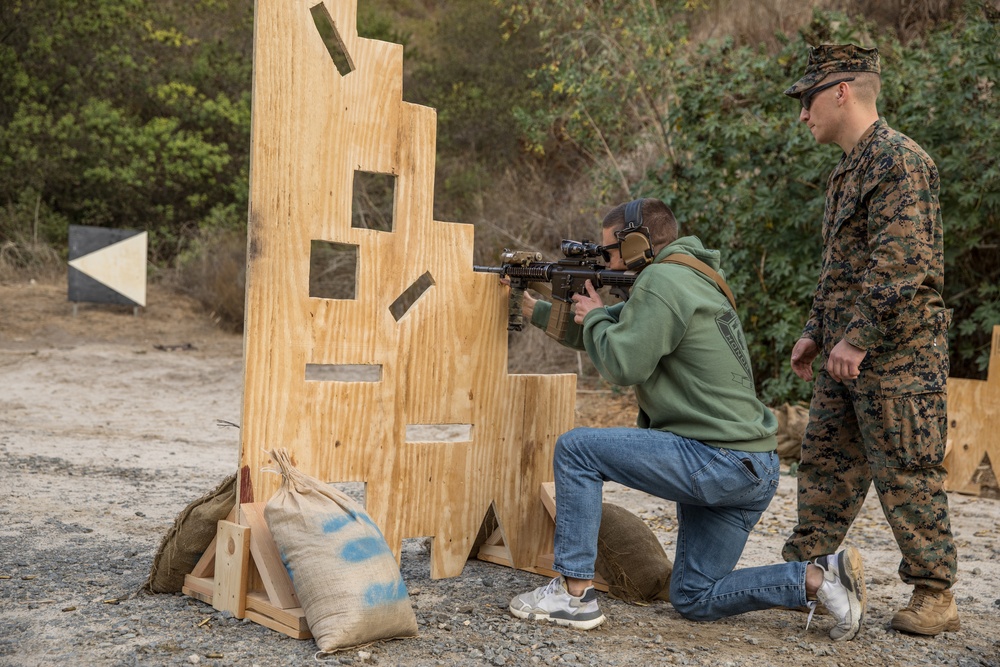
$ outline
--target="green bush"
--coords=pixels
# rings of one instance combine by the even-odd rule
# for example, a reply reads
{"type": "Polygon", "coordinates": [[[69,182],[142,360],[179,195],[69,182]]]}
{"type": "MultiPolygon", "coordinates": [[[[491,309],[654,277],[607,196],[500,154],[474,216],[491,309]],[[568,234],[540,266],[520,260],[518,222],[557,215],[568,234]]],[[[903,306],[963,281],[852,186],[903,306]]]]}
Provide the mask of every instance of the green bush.
{"type": "MultiPolygon", "coordinates": [[[[691,233],[723,251],[723,263],[739,304],[762,398],[770,404],[805,399],[811,388],[792,374],[787,359],[807,316],[819,269],[822,219],[826,181],[842,152],[835,146],[818,146],[806,127],[798,122],[798,104],[781,93],[803,73],[808,44],[826,42],[878,43],[884,56],[884,87],[880,110],[892,126],[912,136],[936,159],[941,174],[946,243],[946,300],[955,308],[957,325],[951,331],[953,375],[976,376],[986,364],[991,326],[1000,323],[1000,243],[1000,171],[997,142],[1000,102],[997,90],[997,28],[976,11],[955,25],[938,26],[923,38],[903,45],[890,34],[869,37],[874,27],[838,14],[818,13],[798,38],[782,38],[779,50],[737,45],[729,38],[684,49],[683,11],[617,22],[580,0],[555,0],[541,4],[554,14],[535,13],[530,17],[546,26],[569,25],[577,31],[552,41],[549,64],[537,71],[538,95],[548,106],[521,114],[527,138],[540,137],[556,128],[594,157],[595,173],[604,175],[596,189],[616,202],[632,196],[658,196],[674,208],[684,233],[691,233]],[[637,175],[627,168],[651,148],[661,156],[637,175]],[[638,46],[627,51],[619,47],[623,42],[638,46]]],[[[652,2],[639,12],[667,11],[652,2]]]]}
{"type": "Polygon", "coordinates": [[[892,76],[887,82],[885,114],[897,128],[920,142],[938,165],[942,182],[941,203],[945,226],[946,256],[946,301],[955,311],[955,325],[951,334],[953,376],[984,378],[989,358],[992,326],[1000,324],[1000,143],[1000,29],[977,12],[968,23],[934,32],[891,55],[892,76]]]}
{"type": "Polygon", "coordinates": [[[176,271],[172,274],[171,284],[175,289],[194,298],[208,311],[215,322],[224,330],[242,333],[244,324],[247,238],[245,233],[230,225],[221,225],[214,228],[202,230],[190,242],[186,250],[176,258],[176,271]]]}
{"type": "MultiPolygon", "coordinates": [[[[754,30],[733,30],[738,38],[691,44],[687,24],[704,33],[705,11],[724,12],[733,23],[758,11],[720,1],[698,2],[555,0],[462,0],[442,5],[411,0],[374,0],[359,7],[359,34],[405,43],[404,96],[439,112],[435,218],[476,223],[477,262],[493,262],[504,245],[556,254],[560,238],[596,237],[602,207],[635,196],[659,196],[675,208],[683,228],[722,250],[756,365],[755,374],[763,399],[774,403],[803,398],[810,388],[792,375],[786,359],[807,314],[821,256],[819,233],[826,179],[840,154],[835,147],[819,146],[797,119],[797,105],[780,94],[803,70],[807,44],[848,39],[879,44],[886,66],[881,110],[891,125],[917,139],[940,168],[946,241],[946,299],[957,315],[951,335],[953,375],[982,378],[989,353],[990,331],[1000,320],[1000,176],[997,27],[976,4],[953,24],[933,23],[953,14],[958,0],[911,8],[888,2],[862,3],[879,25],[905,30],[905,44],[874,24],[819,12],[797,37],[777,34],[758,47],[754,30]],[[925,26],[911,22],[923,7],[925,26]]],[[[231,292],[239,284],[248,204],[252,4],[244,0],[147,3],[140,0],[37,0],[0,6],[0,264],[12,269],[50,265],[65,249],[69,223],[149,230],[153,264],[191,272],[187,283],[220,318],[242,323],[242,295],[231,292]],[[220,259],[217,277],[211,275],[212,257],[220,259]]]]}
{"type": "MultiPolygon", "coordinates": [[[[246,211],[249,155],[251,6],[237,0],[204,0],[192,8],[184,3],[149,4],[135,0],[42,0],[15,4],[0,11],[0,203],[17,202],[34,193],[58,217],[75,224],[149,230],[152,260],[166,264],[180,251],[216,206],[234,204],[246,211]]],[[[41,228],[45,242],[65,246],[64,229],[41,228]]]]}

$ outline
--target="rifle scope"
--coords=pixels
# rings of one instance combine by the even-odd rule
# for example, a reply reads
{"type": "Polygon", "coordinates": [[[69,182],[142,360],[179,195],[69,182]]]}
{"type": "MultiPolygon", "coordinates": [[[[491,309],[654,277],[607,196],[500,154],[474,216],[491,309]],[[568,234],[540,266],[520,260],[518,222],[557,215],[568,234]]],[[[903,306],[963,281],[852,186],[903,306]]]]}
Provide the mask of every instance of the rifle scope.
{"type": "Polygon", "coordinates": [[[596,258],[602,256],[601,246],[588,240],[577,241],[564,239],[561,243],[561,250],[565,257],[570,258],[596,258]]]}

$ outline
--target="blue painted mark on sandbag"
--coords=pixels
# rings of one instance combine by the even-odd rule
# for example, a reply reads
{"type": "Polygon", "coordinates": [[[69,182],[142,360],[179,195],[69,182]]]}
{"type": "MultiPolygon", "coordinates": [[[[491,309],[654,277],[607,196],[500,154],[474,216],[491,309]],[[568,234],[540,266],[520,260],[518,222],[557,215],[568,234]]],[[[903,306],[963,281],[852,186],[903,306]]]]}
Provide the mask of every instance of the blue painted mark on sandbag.
{"type": "Polygon", "coordinates": [[[396,582],[377,584],[372,584],[365,590],[364,601],[367,606],[372,607],[388,604],[407,598],[407,590],[401,575],[396,582]]]}
{"type": "Polygon", "coordinates": [[[344,545],[341,551],[341,555],[347,562],[361,562],[388,552],[388,547],[384,540],[369,536],[356,539],[349,542],[344,545]]]}
{"type": "Polygon", "coordinates": [[[322,529],[325,534],[329,534],[337,532],[346,526],[355,522],[352,517],[348,515],[332,515],[322,522],[322,529]]]}
{"type": "Polygon", "coordinates": [[[279,554],[281,561],[285,568],[290,580],[294,583],[294,575],[293,570],[283,550],[279,554]]]}
{"type": "Polygon", "coordinates": [[[380,529],[376,523],[366,514],[363,514],[358,517],[365,521],[378,535],[378,536],[384,540],[384,537],[380,529]]]}

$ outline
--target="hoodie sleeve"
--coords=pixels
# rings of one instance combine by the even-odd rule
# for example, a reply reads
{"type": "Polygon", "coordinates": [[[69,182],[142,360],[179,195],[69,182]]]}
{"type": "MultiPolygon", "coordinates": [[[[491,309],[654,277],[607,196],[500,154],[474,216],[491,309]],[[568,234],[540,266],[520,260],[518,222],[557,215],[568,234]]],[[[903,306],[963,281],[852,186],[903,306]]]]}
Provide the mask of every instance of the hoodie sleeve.
{"type": "Polygon", "coordinates": [[[593,309],[583,322],[583,340],[585,348],[602,377],[609,382],[622,386],[633,386],[648,380],[656,370],[663,357],[671,353],[683,338],[689,318],[678,312],[675,304],[668,303],[664,298],[637,284],[633,289],[629,300],[610,309],[593,309]]]}
{"type": "MultiPolygon", "coordinates": [[[[584,343],[584,327],[571,320],[567,324],[566,337],[560,344],[571,349],[583,351],[586,349],[584,343]]],[[[538,299],[532,312],[531,324],[543,330],[547,328],[551,312],[551,302],[538,299]]],[[[606,311],[611,318],[616,321],[621,304],[616,304],[607,308],[598,310],[606,311]]]]}

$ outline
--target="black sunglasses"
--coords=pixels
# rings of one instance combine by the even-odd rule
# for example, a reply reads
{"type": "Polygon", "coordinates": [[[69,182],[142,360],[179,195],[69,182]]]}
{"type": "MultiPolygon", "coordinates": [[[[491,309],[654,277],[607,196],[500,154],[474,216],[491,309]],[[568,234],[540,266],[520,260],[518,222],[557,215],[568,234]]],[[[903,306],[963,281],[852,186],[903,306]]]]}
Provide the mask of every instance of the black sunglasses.
{"type": "Polygon", "coordinates": [[[599,246],[600,252],[605,262],[611,262],[610,250],[620,250],[621,245],[621,241],[618,242],[613,244],[603,246],[599,246]]]}
{"type": "Polygon", "coordinates": [[[855,77],[850,77],[826,83],[803,92],[799,98],[803,109],[809,112],[814,96],[824,90],[842,83],[847,82],[854,81],[855,77]]]}

